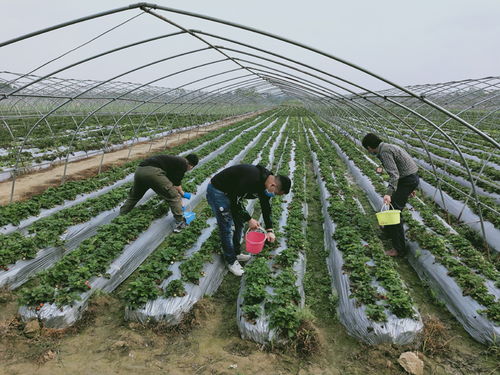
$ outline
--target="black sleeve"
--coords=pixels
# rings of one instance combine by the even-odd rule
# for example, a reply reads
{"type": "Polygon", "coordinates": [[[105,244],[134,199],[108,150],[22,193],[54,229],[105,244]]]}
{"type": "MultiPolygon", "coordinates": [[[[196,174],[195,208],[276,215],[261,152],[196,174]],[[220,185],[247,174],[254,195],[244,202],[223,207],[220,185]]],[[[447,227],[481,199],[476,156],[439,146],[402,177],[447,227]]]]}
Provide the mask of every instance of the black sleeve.
{"type": "Polygon", "coordinates": [[[262,194],[259,194],[259,199],[266,229],[272,229],[273,227],[271,215],[272,211],[271,209],[270,198],[262,194]]]}
{"type": "Polygon", "coordinates": [[[171,166],[172,167],[168,168],[171,172],[166,174],[171,176],[169,176],[172,182],[175,186],[180,186],[183,178],[187,170],[187,166],[185,162],[182,158],[178,157],[174,157],[176,158],[171,161],[171,166]]]}
{"type": "Polygon", "coordinates": [[[229,196],[231,212],[233,218],[238,218],[244,221],[248,221],[252,218],[251,217],[244,207],[243,204],[243,199],[238,199],[237,195],[230,194],[229,196]]]}
{"type": "Polygon", "coordinates": [[[185,173],[185,171],[179,170],[178,170],[174,172],[171,177],[171,181],[174,185],[175,186],[180,186],[185,173]]]}

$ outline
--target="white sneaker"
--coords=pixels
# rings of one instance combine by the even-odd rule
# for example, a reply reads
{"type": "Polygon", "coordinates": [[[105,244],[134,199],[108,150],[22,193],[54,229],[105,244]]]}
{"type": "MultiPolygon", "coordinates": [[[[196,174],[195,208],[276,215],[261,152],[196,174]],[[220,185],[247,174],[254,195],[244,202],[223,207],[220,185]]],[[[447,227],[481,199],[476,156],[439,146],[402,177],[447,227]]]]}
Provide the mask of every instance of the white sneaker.
{"type": "Polygon", "coordinates": [[[246,262],[250,260],[251,259],[251,255],[247,254],[240,254],[238,255],[237,256],[237,260],[240,262],[246,262]]]}
{"type": "Polygon", "coordinates": [[[232,265],[228,265],[228,268],[230,272],[237,276],[243,276],[241,275],[245,272],[244,271],[237,259],[232,265]]]}

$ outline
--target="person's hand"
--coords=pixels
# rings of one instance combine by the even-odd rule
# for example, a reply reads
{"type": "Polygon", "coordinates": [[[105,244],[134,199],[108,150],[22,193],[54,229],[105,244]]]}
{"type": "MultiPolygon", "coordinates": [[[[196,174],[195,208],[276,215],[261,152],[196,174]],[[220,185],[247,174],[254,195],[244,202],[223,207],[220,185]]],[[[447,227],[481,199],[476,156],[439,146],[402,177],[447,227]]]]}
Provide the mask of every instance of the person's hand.
{"type": "Polygon", "coordinates": [[[175,186],[175,188],[181,197],[183,197],[184,193],[184,191],[183,191],[181,186],[175,186]]]}
{"type": "Polygon", "coordinates": [[[382,174],[383,170],[383,168],[381,167],[377,167],[376,169],[376,173],[381,174],[382,174]]]}
{"type": "Polygon", "coordinates": [[[391,202],[391,196],[389,195],[385,195],[383,198],[384,204],[385,204],[389,205],[391,202]]]}
{"type": "Polygon", "coordinates": [[[248,225],[250,230],[259,228],[260,227],[260,223],[256,220],[252,218],[248,221],[248,225]]]}
{"type": "Polygon", "coordinates": [[[412,191],[409,195],[409,197],[413,198],[416,197],[416,191],[412,191]]]}
{"type": "Polygon", "coordinates": [[[272,232],[267,232],[266,235],[266,240],[272,243],[276,240],[276,237],[274,233],[272,232]]]}

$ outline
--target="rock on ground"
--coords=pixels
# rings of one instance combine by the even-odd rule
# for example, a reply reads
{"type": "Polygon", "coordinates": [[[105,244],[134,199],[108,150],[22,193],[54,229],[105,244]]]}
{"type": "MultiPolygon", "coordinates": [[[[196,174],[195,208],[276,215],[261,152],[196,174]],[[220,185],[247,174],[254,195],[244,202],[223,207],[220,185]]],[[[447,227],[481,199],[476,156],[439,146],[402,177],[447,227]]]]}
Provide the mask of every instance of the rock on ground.
{"type": "Polygon", "coordinates": [[[400,355],[398,362],[408,373],[415,375],[423,375],[424,364],[417,354],[413,352],[405,352],[400,355]]]}

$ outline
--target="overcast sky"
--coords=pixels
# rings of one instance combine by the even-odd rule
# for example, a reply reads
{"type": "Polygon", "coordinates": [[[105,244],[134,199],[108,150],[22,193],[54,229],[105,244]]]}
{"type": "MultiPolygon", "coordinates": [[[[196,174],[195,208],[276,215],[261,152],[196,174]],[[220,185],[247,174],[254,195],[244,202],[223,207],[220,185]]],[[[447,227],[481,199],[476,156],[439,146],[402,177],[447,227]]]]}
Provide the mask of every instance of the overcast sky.
{"type": "MultiPolygon", "coordinates": [[[[261,29],[314,47],[351,62],[402,85],[432,83],[500,75],[500,0],[324,0],[320,1],[268,0],[239,1],[235,0],[178,0],[166,1],[160,0],[153,3],[208,15],[261,29]]],[[[82,1],[60,0],[0,0],[0,41],[4,41],[26,33],[83,16],[127,5],[134,2],[113,0],[88,0],[82,1]]],[[[86,40],[103,30],[97,26],[95,30],[87,28],[76,28],[66,31],[64,36],[59,35],[57,40],[39,39],[36,44],[18,45],[0,49],[0,71],[6,70],[22,73],[38,63],[58,54],[58,41],[76,44],[86,40]],[[40,61],[35,61],[40,57],[37,48],[44,50],[40,61]]],[[[94,67],[65,73],[66,77],[103,79],[94,67]]],[[[141,23],[141,32],[151,30],[150,35],[158,35],[158,21],[149,15],[141,23]]],[[[186,22],[190,28],[207,27],[202,21],[179,18],[179,22],[186,22]]],[[[135,32],[128,32],[119,39],[123,42],[134,40],[135,32]]],[[[313,64],[316,60],[322,68],[335,70],[320,60],[312,57],[308,62],[313,64]]],[[[99,71],[112,70],[113,60],[106,60],[106,67],[102,66],[99,71]]],[[[247,36],[243,38],[259,45],[261,39],[247,36]]],[[[290,47],[290,56],[301,58],[301,54],[290,47]]],[[[226,36],[239,35],[226,29],[226,36]]],[[[287,53],[288,49],[281,49],[281,53],[287,53]]]]}

